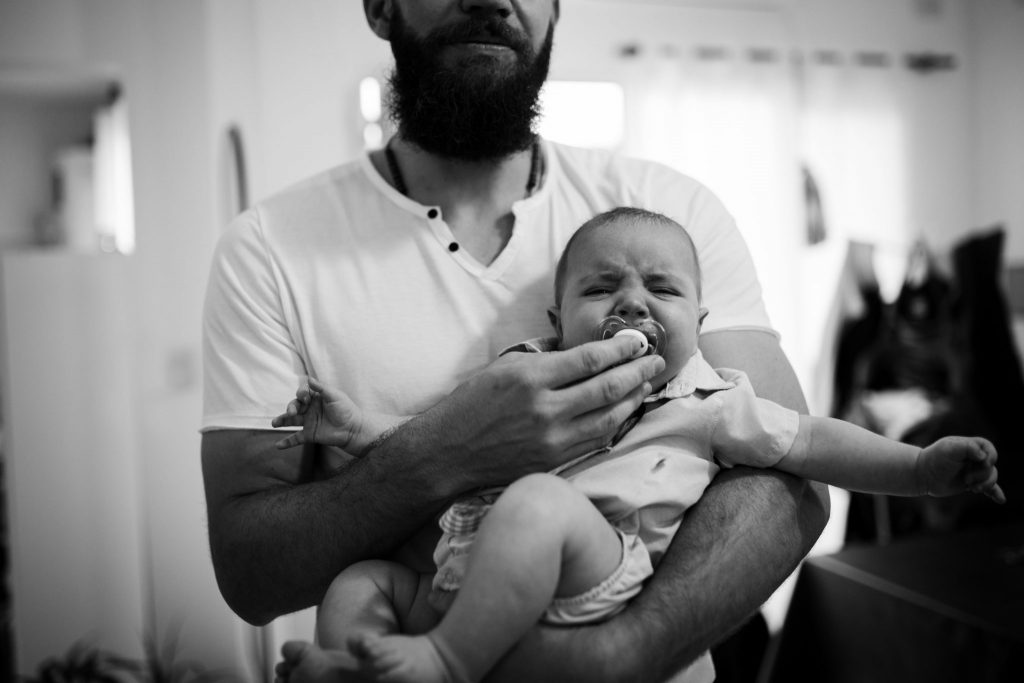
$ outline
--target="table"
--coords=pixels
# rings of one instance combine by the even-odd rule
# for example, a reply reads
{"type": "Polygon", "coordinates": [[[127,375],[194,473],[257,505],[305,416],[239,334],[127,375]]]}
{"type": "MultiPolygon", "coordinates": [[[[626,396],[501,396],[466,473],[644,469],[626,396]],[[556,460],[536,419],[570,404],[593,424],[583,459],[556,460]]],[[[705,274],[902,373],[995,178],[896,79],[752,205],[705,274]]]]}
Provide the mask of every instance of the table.
{"type": "Polygon", "coordinates": [[[882,546],[849,547],[839,553],[807,559],[801,568],[769,676],[770,682],[817,681],[828,683],[996,682],[1024,681],[1024,524],[1016,524],[903,540],[882,546]]]}

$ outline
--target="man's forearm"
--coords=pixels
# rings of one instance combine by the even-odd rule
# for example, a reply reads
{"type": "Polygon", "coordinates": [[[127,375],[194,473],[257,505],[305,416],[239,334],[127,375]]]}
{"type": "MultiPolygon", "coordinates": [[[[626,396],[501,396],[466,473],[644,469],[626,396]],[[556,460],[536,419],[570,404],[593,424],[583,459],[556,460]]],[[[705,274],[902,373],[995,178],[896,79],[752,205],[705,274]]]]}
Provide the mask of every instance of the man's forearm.
{"type": "Polygon", "coordinates": [[[647,618],[670,624],[659,632],[668,640],[651,648],[657,675],[651,681],[680,669],[745,623],[794,569],[811,548],[827,522],[829,506],[827,488],[772,470],[739,468],[719,474],[696,506],[687,512],[686,522],[677,534],[656,573],[639,598],[637,607],[651,612],[647,618]]]}
{"type": "MultiPolygon", "coordinates": [[[[219,481],[231,486],[231,471],[217,471],[238,453],[217,452],[216,441],[204,439],[203,460],[207,491],[211,549],[218,582],[225,599],[240,616],[253,623],[266,623],[277,616],[318,603],[331,581],[343,568],[359,560],[389,555],[429,520],[447,500],[444,472],[432,472],[433,464],[406,454],[401,443],[384,444],[364,459],[349,462],[326,478],[314,480],[309,472],[288,471],[275,481],[265,478],[247,489],[236,484],[230,494],[216,488],[219,481]]],[[[263,456],[284,462],[273,446],[276,433],[266,432],[267,437],[251,444],[244,457],[257,459],[263,456]]],[[[293,449],[291,458],[300,457],[293,449]]]]}

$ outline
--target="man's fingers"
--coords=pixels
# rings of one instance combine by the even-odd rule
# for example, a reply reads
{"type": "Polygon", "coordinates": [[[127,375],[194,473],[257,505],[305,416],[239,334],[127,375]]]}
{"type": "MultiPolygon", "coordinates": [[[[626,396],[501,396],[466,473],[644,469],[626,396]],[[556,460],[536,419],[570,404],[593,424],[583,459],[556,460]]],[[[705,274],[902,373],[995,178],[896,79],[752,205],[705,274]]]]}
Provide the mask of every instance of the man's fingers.
{"type": "Polygon", "coordinates": [[[643,397],[650,392],[649,382],[664,368],[664,360],[659,356],[648,356],[643,358],[620,365],[563,390],[567,398],[579,409],[577,415],[581,415],[614,405],[638,393],[643,397]]]}
{"type": "MultiPolygon", "coordinates": [[[[649,381],[664,369],[664,359],[659,356],[649,356],[621,364],[555,391],[562,406],[554,428],[562,433],[551,441],[564,444],[559,450],[565,458],[574,457],[603,446],[608,442],[651,391],[649,381]]],[[[616,346],[628,355],[631,345],[628,340],[616,340],[616,346]]],[[[551,355],[561,361],[567,353],[551,355]]],[[[552,381],[553,388],[559,386],[552,381]]],[[[573,364],[577,359],[569,359],[573,364]]]]}
{"type": "MultiPolygon", "coordinates": [[[[633,355],[640,347],[640,341],[630,336],[621,336],[606,340],[587,343],[559,353],[543,354],[541,362],[546,365],[546,372],[552,387],[559,387],[574,384],[592,377],[606,370],[631,359],[633,355]]],[[[645,359],[656,358],[652,356],[645,359]]]]}
{"type": "Polygon", "coordinates": [[[566,426],[572,431],[566,436],[575,446],[568,451],[572,455],[580,455],[590,450],[607,446],[622,426],[636,410],[650,392],[650,387],[647,385],[636,388],[615,403],[607,405],[578,417],[566,426]]]}

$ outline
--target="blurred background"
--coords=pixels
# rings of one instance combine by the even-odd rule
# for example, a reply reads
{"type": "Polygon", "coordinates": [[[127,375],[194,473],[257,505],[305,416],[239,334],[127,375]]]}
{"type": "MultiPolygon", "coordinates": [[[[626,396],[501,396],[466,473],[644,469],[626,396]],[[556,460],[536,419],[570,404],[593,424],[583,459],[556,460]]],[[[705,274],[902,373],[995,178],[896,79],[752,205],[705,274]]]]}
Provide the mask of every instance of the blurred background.
{"type": "MultiPolygon", "coordinates": [[[[83,660],[93,651],[178,669],[177,680],[265,680],[282,639],[312,635],[308,611],[257,630],[235,618],[219,597],[209,560],[197,432],[201,405],[200,313],[208,263],[220,231],[238,210],[293,182],[379,145],[391,132],[380,102],[391,53],[366,27],[361,4],[347,0],[0,0],[0,454],[3,506],[0,679],[35,673],[52,658],[83,660]]],[[[955,422],[994,435],[1011,475],[1021,438],[1005,427],[1024,412],[1019,363],[1024,333],[1024,1],[1009,0],[563,0],[540,132],[552,139],[660,160],[704,182],[725,201],[751,246],[771,315],[816,414],[838,414],[900,439],[924,423],[929,438],[955,422]]],[[[829,556],[857,543],[881,548],[904,537],[1011,522],[956,505],[938,510],[833,490],[833,518],[812,556],[829,556]]],[[[796,574],[762,610],[772,646],[752,649],[756,671],[781,638],[796,574]]],[[[996,541],[1014,580],[1021,577],[1024,536],[996,541]]],[[[1024,606],[1012,587],[996,590],[1004,604],[1024,606]]]]}

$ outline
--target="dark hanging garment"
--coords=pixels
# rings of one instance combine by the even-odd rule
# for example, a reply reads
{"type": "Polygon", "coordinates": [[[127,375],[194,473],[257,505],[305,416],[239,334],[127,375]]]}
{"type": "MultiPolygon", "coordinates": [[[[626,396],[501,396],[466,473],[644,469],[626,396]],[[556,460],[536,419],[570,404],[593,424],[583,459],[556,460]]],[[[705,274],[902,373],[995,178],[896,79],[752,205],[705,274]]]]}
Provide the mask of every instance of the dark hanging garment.
{"type": "Polygon", "coordinates": [[[999,451],[998,467],[1002,488],[1008,493],[1008,506],[1018,510],[1024,509],[1024,466],[1024,370],[1013,337],[1009,308],[1002,284],[1004,270],[1002,262],[1005,232],[1000,225],[984,231],[980,231],[957,243],[952,252],[952,260],[958,288],[958,295],[955,302],[960,359],[963,369],[964,389],[987,420],[990,431],[989,436],[999,451]]]}

